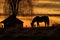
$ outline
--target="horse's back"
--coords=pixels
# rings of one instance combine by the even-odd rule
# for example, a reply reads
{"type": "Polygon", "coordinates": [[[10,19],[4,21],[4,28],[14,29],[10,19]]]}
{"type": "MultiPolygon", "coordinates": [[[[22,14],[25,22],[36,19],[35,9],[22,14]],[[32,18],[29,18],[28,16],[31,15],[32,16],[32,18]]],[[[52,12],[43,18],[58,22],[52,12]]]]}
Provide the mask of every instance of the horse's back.
{"type": "Polygon", "coordinates": [[[48,18],[48,16],[47,16],[43,16],[41,17],[48,18]]]}
{"type": "Polygon", "coordinates": [[[42,18],[38,16],[37,15],[34,19],[34,20],[38,20],[42,18]]]}
{"type": "Polygon", "coordinates": [[[48,19],[49,21],[49,17],[47,16],[43,16],[39,17],[41,16],[37,16],[33,19],[36,21],[39,20],[39,21],[43,20],[47,20],[48,19]]]}
{"type": "Polygon", "coordinates": [[[43,19],[49,19],[49,17],[47,16],[42,16],[43,19]]]}

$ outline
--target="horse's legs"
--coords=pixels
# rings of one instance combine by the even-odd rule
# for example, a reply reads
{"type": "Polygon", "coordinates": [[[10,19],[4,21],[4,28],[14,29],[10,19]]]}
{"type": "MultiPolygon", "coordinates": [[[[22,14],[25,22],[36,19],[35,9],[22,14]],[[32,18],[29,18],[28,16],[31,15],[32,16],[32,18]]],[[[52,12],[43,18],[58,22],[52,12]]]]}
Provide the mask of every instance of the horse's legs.
{"type": "Polygon", "coordinates": [[[47,23],[48,28],[49,26],[49,24],[47,23]]]}
{"type": "Polygon", "coordinates": [[[45,27],[49,27],[49,25],[46,21],[45,23],[45,27]]]}
{"type": "Polygon", "coordinates": [[[47,25],[45,26],[49,27],[49,22],[46,22],[47,25]]]}
{"type": "Polygon", "coordinates": [[[37,22],[37,28],[39,26],[39,22],[37,22]]]}
{"type": "Polygon", "coordinates": [[[45,28],[46,26],[46,21],[45,23],[45,28]]]}

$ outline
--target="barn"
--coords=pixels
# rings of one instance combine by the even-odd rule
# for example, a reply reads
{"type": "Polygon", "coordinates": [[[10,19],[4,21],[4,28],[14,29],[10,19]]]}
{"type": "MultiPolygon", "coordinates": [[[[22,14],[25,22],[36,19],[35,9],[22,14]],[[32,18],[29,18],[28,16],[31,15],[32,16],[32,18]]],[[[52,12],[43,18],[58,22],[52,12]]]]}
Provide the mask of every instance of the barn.
{"type": "Polygon", "coordinates": [[[11,16],[1,22],[2,23],[4,24],[4,29],[12,28],[16,28],[23,29],[23,24],[24,22],[16,18],[16,17],[11,16]]]}

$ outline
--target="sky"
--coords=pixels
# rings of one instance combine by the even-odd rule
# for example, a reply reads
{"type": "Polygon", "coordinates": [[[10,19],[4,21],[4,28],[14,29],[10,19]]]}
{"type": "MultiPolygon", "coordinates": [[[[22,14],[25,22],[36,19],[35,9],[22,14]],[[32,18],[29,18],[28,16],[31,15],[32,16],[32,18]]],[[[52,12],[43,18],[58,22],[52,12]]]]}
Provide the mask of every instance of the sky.
{"type": "Polygon", "coordinates": [[[34,7],[33,9],[34,13],[42,14],[40,13],[47,14],[60,14],[60,1],[54,0],[56,1],[52,0],[41,0],[37,1],[33,1],[33,3],[31,3],[35,6],[34,7]]]}
{"type": "Polygon", "coordinates": [[[3,13],[4,12],[3,9],[4,4],[5,0],[0,0],[0,13],[3,13]]]}
{"type": "MultiPolygon", "coordinates": [[[[40,13],[45,14],[60,14],[60,1],[58,0],[33,0],[32,3],[33,6],[34,4],[33,9],[33,13],[38,14],[42,14],[40,13]]],[[[4,4],[5,0],[0,0],[0,13],[4,13],[3,7],[4,9],[4,4]],[[2,4],[2,2],[3,2],[3,3],[2,4]]]]}

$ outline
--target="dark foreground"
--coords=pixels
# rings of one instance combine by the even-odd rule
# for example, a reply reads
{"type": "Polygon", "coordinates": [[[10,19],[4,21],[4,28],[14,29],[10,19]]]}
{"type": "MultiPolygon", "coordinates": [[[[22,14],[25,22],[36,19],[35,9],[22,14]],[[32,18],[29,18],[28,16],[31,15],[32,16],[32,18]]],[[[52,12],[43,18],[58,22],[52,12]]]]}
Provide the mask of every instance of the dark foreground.
{"type": "Polygon", "coordinates": [[[20,32],[1,32],[0,35],[0,39],[3,40],[59,40],[60,38],[60,27],[46,27],[48,28],[44,27],[40,27],[38,28],[23,28],[25,29],[18,31],[20,32]]]}

